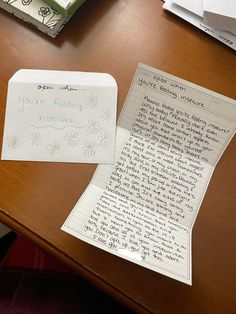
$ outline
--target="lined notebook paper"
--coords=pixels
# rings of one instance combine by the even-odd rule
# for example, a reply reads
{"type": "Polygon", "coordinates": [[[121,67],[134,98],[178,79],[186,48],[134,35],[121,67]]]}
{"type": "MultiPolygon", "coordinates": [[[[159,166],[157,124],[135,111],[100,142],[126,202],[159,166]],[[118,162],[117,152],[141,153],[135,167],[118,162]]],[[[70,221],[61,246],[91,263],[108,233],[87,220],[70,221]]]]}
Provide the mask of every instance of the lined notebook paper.
{"type": "Polygon", "coordinates": [[[63,225],[62,229],[78,238],[104,250],[147,268],[188,284],[192,283],[191,250],[191,238],[193,225],[215,166],[235,132],[236,128],[236,101],[225,97],[183,80],[145,65],[139,64],[117,125],[116,157],[114,165],[99,165],[91,182],[63,225]]]}

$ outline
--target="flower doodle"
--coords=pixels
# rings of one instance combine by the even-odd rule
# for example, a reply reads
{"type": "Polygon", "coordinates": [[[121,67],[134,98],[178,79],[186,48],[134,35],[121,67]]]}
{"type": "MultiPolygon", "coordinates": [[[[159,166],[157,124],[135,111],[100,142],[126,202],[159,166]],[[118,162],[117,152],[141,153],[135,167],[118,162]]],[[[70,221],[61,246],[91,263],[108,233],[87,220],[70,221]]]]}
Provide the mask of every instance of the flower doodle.
{"type": "Polygon", "coordinates": [[[40,7],[39,11],[38,12],[39,15],[42,16],[42,23],[45,24],[45,18],[52,13],[51,12],[51,11],[49,7],[40,7]]]}
{"type": "Polygon", "coordinates": [[[51,14],[51,12],[49,8],[47,7],[40,7],[40,11],[39,9],[38,14],[44,18],[51,14]]]}
{"type": "Polygon", "coordinates": [[[84,156],[91,157],[93,157],[96,153],[96,144],[93,142],[86,142],[88,143],[84,143],[84,147],[83,148],[84,152],[84,156]]]}
{"type": "Polygon", "coordinates": [[[17,149],[18,145],[19,145],[19,141],[18,138],[17,138],[14,136],[12,137],[7,138],[8,143],[8,147],[13,150],[17,149]]]}
{"type": "Polygon", "coordinates": [[[103,110],[100,114],[102,120],[108,122],[109,122],[109,121],[111,118],[111,113],[109,108],[107,108],[103,110]]]}
{"type": "Polygon", "coordinates": [[[111,138],[108,132],[106,131],[105,131],[101,133],[99,137],[99,145],[103,146],[105,148],[111,147],[110,146],[112,142],[111,138]]]}
{"type": "Polygon", "coordinates": [[[78,133],[74,132],[66,132],[64,139],[67,143],[67,145],[73,147],[77,145],[79,141],[79,138],[78,133]]]}
{"type": "Polygon", "coordinates": [[[39,145],[42,141],[40,133],[35,133],[33,132],[30,137],[31,139],[31,144],[34,145],[39,145]]]}
{"type": "Polygon", "coordinates": [[[54,156],[59,153],[60,149],[60,145],[57,143],[52,144],[48,145],[48,150],[51,155],[54,156]]]}
{"type": "Polygon", "coordinates": [[[92,95],[91,95],[86,98],[87,108],[93,109],[97,106],[98,100],[98,98],[96,96],[92,95]]]}
{"type": "Polygon", "coordinates": [[[89,120],[88,123],[87,131],[91,134],[96,135],[100,132],[100,129],[99,122],[94,120],[89,120]]]}

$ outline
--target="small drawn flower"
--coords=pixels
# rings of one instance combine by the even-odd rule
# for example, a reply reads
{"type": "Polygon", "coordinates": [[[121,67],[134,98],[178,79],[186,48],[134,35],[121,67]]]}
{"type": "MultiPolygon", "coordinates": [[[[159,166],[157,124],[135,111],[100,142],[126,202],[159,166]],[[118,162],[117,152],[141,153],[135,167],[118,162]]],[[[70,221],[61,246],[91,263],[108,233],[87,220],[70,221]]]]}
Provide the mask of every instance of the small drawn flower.
{"type": "Polygon", "coordinates": [[[86,98],[86,102],[87,108],[93,109],[97,106],[98,100],[98,98],[97,97],[93,95],[90,95],[86,98]]]}
{"type": "Polygon", "coordinates": [[[110,135],[107,131],[104,131],[99,137],[99,145],[103,146],[105,148],[111,147],[110,146],[112,142],[110,135]]]}
{"type": "Polygon", "coordinates": [[[40,11],[39,9],[38,14],[44,18],[51,14],[51,12],[49,8],[50,7],[40,7],[40,11]]]}
{"type": "Polygon", "coordinates": [[[66,132],[64,139],[67,143],[67,145],[73,147],[77,145],[79,141],[79,137],[78,133],[74,132],[70,131],[72,132],[66,132]]]}
{"type": "Polygon", "coordinates": [[[39,145],[42,141],[42,139],[40,133],[37,133],[33,132],[30,136],[31,140],[31,144],[34,145],[39,145]]]}
{"type": "Polygon", "coordinates": [[[96,153],[96,144],[93,142],[86,142],[88,143],[84,143],[84,147],[83,148],[84,152],[84,156],[91,157],[93,157],[96,153]]]}
{"type": "Polygon", "coordinates": [[[109,108],[107,108],[103,110],[100,114],[102,120],[108,122],[109,122],[109,121],[111,117],[111,113],[109,108]]]}
{"type": "Polygon", "coordinates": [[[99,122],[94,120],[89,120],[88,123],[87,130],[90,134],[97,135],[100,131],[100,129],[99,122]]]}
{"type": "Polygon", "coordinates": [[[13,150],[17,149],[18,145],[19,145],[19,141],[18,138],[17,138],[14,136],[12,137],[7,138],[8,143],[8,147],[13,150]]]}
{"type": "Polygon", "coordinates": [[[22,1],[22,5],[26,6],[27,5],[31,5],[29,4],[33,1],[31,0],[22,0],[21,3],[22,1]]]}
{"type": "Polygon", "coordinates": [[[49,145],[48,146],[48,150],[51,155],[54,156],[59,153],[60,149],[60,145],[58,143],[54,143],[49,145]]]}

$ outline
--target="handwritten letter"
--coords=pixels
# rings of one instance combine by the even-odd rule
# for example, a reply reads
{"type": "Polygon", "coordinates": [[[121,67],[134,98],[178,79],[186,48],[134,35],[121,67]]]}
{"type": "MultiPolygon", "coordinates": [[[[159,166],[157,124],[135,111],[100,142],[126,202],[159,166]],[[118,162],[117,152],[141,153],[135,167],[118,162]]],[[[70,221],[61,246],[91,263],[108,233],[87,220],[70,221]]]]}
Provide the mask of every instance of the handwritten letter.
{"type": "Polygon", "coordinates": [[[120,256],[135,263],[186,283],[191,284],[191,235],[194,222],[215,165],[235,132],[236,122],[236,107],[234,101],[180,79],[141,64],[137,70],[130,91],[118,122],[116,146],[116,161],[114,166],[99,166],[90,184],[64,224],[62,229],[83,240],[116,255],[120,256]]]}

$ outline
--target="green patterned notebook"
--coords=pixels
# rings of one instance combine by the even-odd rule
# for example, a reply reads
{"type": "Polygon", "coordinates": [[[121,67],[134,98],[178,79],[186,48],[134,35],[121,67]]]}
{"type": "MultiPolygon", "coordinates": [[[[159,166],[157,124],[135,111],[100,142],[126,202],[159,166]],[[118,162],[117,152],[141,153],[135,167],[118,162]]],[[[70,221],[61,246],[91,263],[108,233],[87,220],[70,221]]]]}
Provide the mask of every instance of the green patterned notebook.
{"type": "Polygon", "coordinates": [[[59,11],[61,15],[67,18],[73,15],[78,8],[86,1],[84,0],[44,0],[47,4],[59,11]]]}

